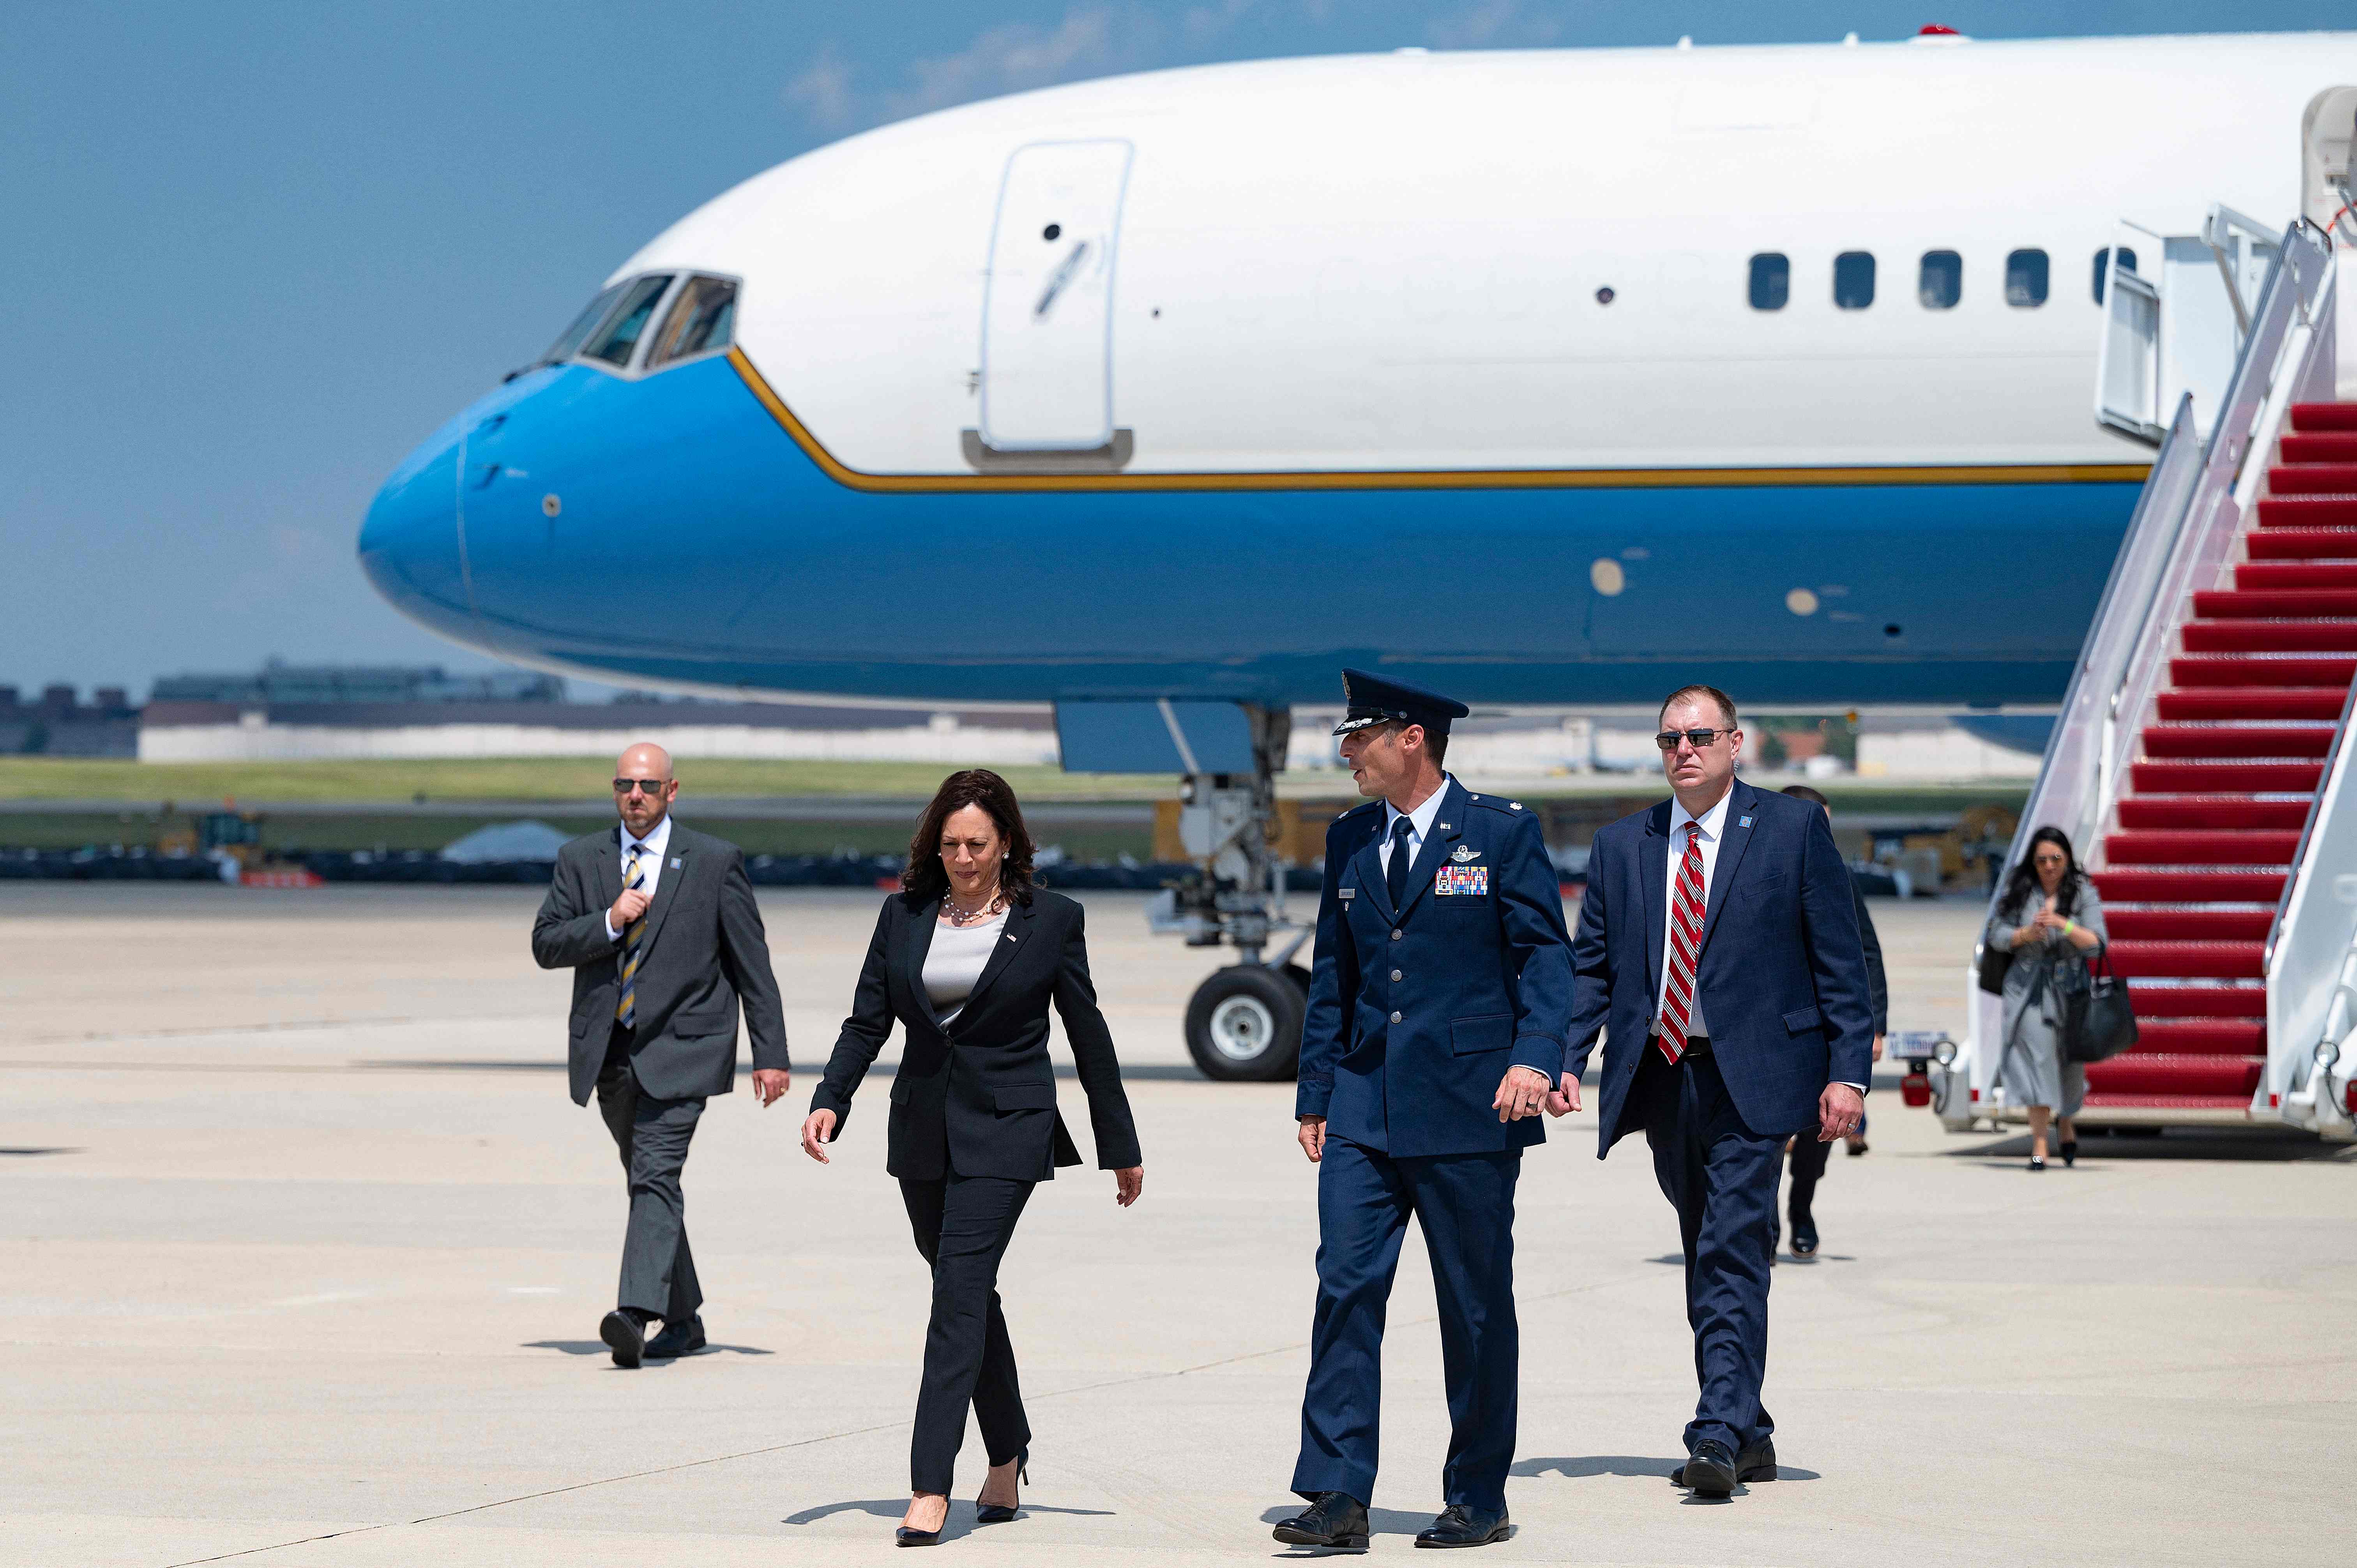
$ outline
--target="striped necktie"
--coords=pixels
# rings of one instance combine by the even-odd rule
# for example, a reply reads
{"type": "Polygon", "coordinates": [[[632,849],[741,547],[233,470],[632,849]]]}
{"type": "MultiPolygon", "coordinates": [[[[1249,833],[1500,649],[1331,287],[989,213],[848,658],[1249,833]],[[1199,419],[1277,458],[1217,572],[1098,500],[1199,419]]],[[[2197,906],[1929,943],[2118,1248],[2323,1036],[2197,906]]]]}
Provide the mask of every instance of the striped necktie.
{"type": "Polygon", "coordinates": [[[1669,1062],[1675,1065],[1684,1051],[1695,993],[1696,970],[1704,924],[1703,863],[1699,844],[1699,823],[1688,822],[1688,835],[1673,896],[1667,977],[1657,1035],[1657,1046],[1669,1062]]]}
{"type": "MultiPolygon", "coordinates": [[[[628,928],[624,935],[619,992],[615,1016],[625,1026],[635,1026],[635,981],[647,929],[647,921],[644,913],[628,928]]],[[[643,845],[634,845],[625,871],[625,890],[640,890],[644,885],[643,845]]]]}

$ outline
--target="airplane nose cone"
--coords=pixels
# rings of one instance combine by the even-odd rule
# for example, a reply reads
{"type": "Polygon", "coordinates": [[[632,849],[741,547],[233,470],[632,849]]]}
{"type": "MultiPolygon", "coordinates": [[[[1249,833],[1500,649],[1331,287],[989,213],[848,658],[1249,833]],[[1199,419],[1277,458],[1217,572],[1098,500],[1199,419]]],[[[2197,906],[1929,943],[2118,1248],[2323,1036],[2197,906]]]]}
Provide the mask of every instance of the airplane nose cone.
{"type": "Polygon", "coordinates": [[[513,383],[489,395],[445,424],[414,450],[385,482],[368,510],[358,540],[359,563],[373,587],[398,610],[438,634],[477,648],[485,644],[469,576],[460,469],[467,458],[468,435],[493,421],[519,395],[513,383]]]}

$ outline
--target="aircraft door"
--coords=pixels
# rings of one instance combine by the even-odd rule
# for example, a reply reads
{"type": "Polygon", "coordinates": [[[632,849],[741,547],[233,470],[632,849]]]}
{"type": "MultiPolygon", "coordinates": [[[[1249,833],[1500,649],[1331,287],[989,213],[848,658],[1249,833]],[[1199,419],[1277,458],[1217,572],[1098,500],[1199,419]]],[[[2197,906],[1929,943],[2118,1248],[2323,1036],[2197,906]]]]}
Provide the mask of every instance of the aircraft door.
{"type": "Polygon", "coordinates": [[[1119,219],[1132,147],[1125,140],[1038,143],[1016,150],[1006,168],[994,231],[985,308],[979,443],[968,438],[968,457],[985,467],[999,454],[1084,454],[1103,461],[1116,452],[1112,404],[1111,314],[1119,219]]]}
{"type": "MultiPolygon", "coordinates": [[[[2341,86],[2316,94],[2304,112],[2302,129],[2302,212],[2319,226],[2328,225],[2357,192],[2357,86],[2341,86]]],[[[2346,243],[2357,231],[2357,222],[2342,219],[2339,237],[2346,243]]]]}

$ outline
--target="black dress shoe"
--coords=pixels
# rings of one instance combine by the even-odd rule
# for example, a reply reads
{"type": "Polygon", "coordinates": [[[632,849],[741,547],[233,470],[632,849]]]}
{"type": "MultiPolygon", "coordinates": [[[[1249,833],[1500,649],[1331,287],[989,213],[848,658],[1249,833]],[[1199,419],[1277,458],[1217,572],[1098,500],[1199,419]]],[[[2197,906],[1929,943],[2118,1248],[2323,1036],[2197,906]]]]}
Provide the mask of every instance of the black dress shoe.
{"type": "Polygon", "coordinates": [[[635,1369],[640,1366],[645,1351],[642,1326],[623,1310],[617,1309],[606,1315],[601,1324],[600,1337],[611,1349],[614,1363],[619,1368],[635,1369]]]}
{"type": "Polygon", "coordinates": [[[2074,1168],[2078,1147],[2078,1142],[2074,1139],[2060,1141],[2059,1149],[2066,1168],[2074,1168]]]}
{"type": "Polygon", "coordinates": [[[1433,1525],[1417,1534],[1415,1544],[1420,1548],[1457,1548],[1479,1546],[1504,1541],[1512,1533],[1508,1514],[1502,1508],[1494,1513],[1462,1504],[1449,1504],[1436,1519],[1433,1525]]]}
{"type": "MultiPolygon", "coordinates": [[[[1746,1484],[1760,1481],[1772,1481],[1778,1478],[1777,1460],[1771,1438],[1764,1439],[1758,1444],[1745,1448],[1737,1459],[1734,1467],[1737,1480],[1746,1484]]],[[[1682,1466],[1671,1477],[1674,1485],[1684,1486],[1684,1469],[1682,1466]]]]}
{"type": "Polygon", "coordinates": [[[1813,1257],[1819,1250],[1820,1241],[1813,1223],[1804,1226],[1796,1221],[1793,1231],[1792,1244],[1792,1251],[1794,1256],[1803,1258],[1813,1257]]]}
{"type": "Polygon", "coordinates": [[[896,1546],[905,1548],[936,1545],[942,1538],[941,1530],[918,1530],[904,1526],[896,1528],[895,1533],[896,1546]]]}
{"type": "Polygon", "coordinates": [[[1730,1494],[1736,1483],[1735,1460],[1725,1444],[1715,1440],[1706,1440],[1697,1445],[1679,1473],[1678,1484],[1695,1492],[1697,1496],[1724,1498],[1730,1494]]]}
{"type": "Polygon", "coordinates": [[[1275,1540],[1287,1544],[1344,1549],[1366,1549],[1369,1539],[1369,1520],[1363,1504],[1340,1490],[1319,1493],[1308,1510],[1275,1524],[1272,1532],[1275,1540]]]}
{"type": "Polygon", "coordinates": [[[707,1341],[699,1314],[679,1324],[666,1323],[662,1331],[644,1346],[643,1356],[649,1359],[673,1359],[690,1355],[706,1347],[707,1341]]]}

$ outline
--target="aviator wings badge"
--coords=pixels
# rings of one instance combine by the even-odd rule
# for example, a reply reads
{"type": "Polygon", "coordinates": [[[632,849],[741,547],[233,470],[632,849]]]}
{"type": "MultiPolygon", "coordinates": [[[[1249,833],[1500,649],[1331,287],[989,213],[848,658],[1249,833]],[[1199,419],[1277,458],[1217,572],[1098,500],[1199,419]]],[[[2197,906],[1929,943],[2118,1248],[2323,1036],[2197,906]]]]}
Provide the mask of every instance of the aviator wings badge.
{"type": "Polygon", "coordinates": [[[1459,844],[1451,855],[1451,860],[1458,864],[1464,864],[1478,858],[1480,853],[1469,845],[1459,844]]]}

